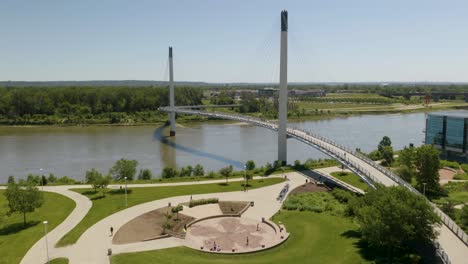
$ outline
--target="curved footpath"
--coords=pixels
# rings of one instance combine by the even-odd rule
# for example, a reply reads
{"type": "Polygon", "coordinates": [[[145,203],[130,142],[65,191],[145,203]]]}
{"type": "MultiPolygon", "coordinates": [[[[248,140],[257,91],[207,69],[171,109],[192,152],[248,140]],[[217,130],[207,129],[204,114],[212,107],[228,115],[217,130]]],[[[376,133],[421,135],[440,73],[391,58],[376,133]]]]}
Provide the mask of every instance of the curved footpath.
{"type": "MultiPolygon", "coordinates": [[[[86,215],[92,206],[92,202],[85,196],[70,190],[74,188],[91,188],[91,185],[70,185],[66,186],[45,186],[42,190],[60,194],[72,199],[76,204],[75,208],[72,212],[62,223],[52,230],[47,234],[49,253],[50,259],[61,257],[69,258],[71,264],[86,263],[110,263],[107,254],[107,249],[112,248],[115,253],[142,251],[170,247],[181,246],[181,240],[174,238],[163,239],[164,243],[160,240],[122,245],[111,245],[112,237],[109,237],[109,228],[113,225],[115,232],[124,224],[130,220],[142,214],[160,207],[166,206],[169,201],[175,204],[179,201],[187,202],[189,196],[174,197],[155,201],[134,206],[116,213],[100,221],[88,229],[75,244],[65,247],[55,248],[55,244],[65,235],[75,227],[86,215]]],[[[252,197],[252,193],[262,197],[263,191],[278,192],[268,199],[269,204],[275,199],[284,185],[284,183],[274,185],[246,192],[233,192],[197,195],[192,196],[196,199],[215,196],[224,199],[223,197],[233,197],[230,199],[245,199],[252,200],[248,197],[256,198],[254,199],[260,201],[263,199],[252,197]],[[229,193],[237,193],[233,196],[229,193]]],[[[45,238],[43,237],[34,244],[22,259],[21,264],[34,264],[47,262],[45,238]]],[[[130,188],[194,185],[226,182],[222,179],[220,180],[151,184],[128,184],[130,188]]],[[[299,174],[293,173],[288,173],[288,178],[294,175],[294,179],[299,178],[299,174]]],[[[281,207],[277,201],[276,211],[270,214],[263,215],[269,217],[281,207]]],[[[243,178],[230,179],[230,182],[243,181],[243,178]]],[[[121,185],[109,185],[109,188],[119,188],[121,185]]],[[[264,212],[266,209],[259,208],[258,212],[264,212]]],[[[304,178],[301,175],[301,182],[297,184],[304,183],[304,178]]],[[[259,179],[263,177],[254,177],[254,179],[259,179]]],[[[282,177],[277,175],[272,177],[282,177]]]]}

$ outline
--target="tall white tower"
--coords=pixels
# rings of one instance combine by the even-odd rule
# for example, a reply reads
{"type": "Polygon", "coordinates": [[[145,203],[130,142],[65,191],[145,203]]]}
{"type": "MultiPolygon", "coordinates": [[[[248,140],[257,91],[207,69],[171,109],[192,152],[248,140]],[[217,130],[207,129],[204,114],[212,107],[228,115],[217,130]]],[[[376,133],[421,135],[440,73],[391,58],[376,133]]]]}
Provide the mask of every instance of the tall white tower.
{"type": "Polygon", "coordinates": [[[287,42],[288,20],[288,14],[286,10],[281,11],[281,37],[280,60],[280,79],[279,88],[278,121],[278,160],[287,163],[287,136],[286,132],[287,124],[287,109],[288,99],[287,76],[287,42]]]}
{"type": "MultiPolygon", "coordinates": [[[[174,79],[173,81],[173,56],[172,47],[169,47],[169,98],[170,109],[174,110],[175,104],[174,79]]],[[[176,132],[175,129],[176,125],[175,120],[175,113],[176,112],[172,111],[169,113],[170,129],[170,136],[175,136],[176,132]]]]}

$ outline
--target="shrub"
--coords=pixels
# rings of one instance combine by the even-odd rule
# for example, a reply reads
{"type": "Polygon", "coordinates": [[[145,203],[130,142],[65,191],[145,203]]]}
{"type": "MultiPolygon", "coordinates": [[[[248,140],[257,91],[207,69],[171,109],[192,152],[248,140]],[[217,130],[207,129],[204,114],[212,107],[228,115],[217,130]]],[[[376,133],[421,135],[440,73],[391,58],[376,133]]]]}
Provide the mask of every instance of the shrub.
{"type": "Polygon", "coordinates": [[[151,170],[147,169],[143,169],[139,171],[138,179],[141,180],[150,180],[152,178],[152,174],[151,170]]]}
{"type": "Polygon", "coordinates": [[[335,199],[342,203],[347,203],[352,199],[356,197],[353,193],[337,188],[335,188],[331,193],[335,199]]]}
{"type": "Polygon", "coordinates": [[[177,169],[170,167],[164,167],[162,173],[161,177],[165,179],[170,178],[177,177],[178,173],[177,169]]]}
{"type": "Polygon", "coordinates": [[[309,211],[319,213],[328,211],[333,214],[341,214],[344,212],[345,206],[339,203],[330,193],[322,192],[318,192],[316,193],[301,193],[292,195],[287,198],[283,205],[283,209],[290,210],[309,211]]]}
{"type": "Polygon", "coordinates": [[[210,204],[218,203],[219,201],[219,199],[217,198],[207,198],[209,199],[205,199],[191,200],[189,203],[189,208],[201,205],[210,204]]]}

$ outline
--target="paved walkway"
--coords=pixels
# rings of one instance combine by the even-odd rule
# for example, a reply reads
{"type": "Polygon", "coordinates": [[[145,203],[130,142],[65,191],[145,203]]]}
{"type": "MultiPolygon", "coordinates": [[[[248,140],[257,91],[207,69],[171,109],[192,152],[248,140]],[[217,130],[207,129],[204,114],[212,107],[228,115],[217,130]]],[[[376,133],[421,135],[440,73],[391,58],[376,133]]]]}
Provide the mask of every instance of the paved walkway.
{"type": "MultiPolygon", "coordinates": [[[[182,240],[173,238],[121,245],[113,245],[109,232],[110,225],[114,227],[114,232],[130,220],[140,215],[161,207],[167,206],[168,202],[175,204],[189,201],[190,196],[178,196],[150,202],[131,207],[116,213],[103,219],[88,229],[74,245],[55,249],[54,245],[67,233],[85,217],[92,204],[88,198],[70,190],[72,188],[78,188],[91,187],[85,185],[55,186],[44,187],[44,191],[55,192],[73,199],[77,205],[68,218],[48,234],[49,255],[51,259],[59,257],[68,257],[71,264],[110,263],[107,254],[107,249],[112,248],[114,254],[128,252],[144,251],[178,246],[182,245],[182,240]]],[[[211,194],[193,195],[193,199],[216,197],[222,200],[238,200],[255,201],[256,205],[246,212],[247,216],[254,219],[261,219],[261,217],[270,217],[281,208],[281,204],[275,200],[285,183],[270,186],[245,192],[231,192],[211,194]]],[[[21,264],[43,263],[47,262],[44,237],[29,250],[22,260],[21,264]]],[[[177,186],[182,185],[204,184],[224,182],[226,180],[214,180],[210,181],[185,182],[158,184],[137,184],[131,185],[132,188],[137,187],[177,186]]],[[[304,177],[296,173],[288,173],[290,191],[304,182],[304,177]]],[[[242,181],[242,178],[229,180],[232,181],[242,181]]],[[[257,179],[261,177],[253,177],[257,179]]]]}
{"type": "MultiPolygon", "coordinates": [[[[348,167],[355,172],[372,178],[372,181],[383,184],[385,186],[392,186],[399,184],[384,173],[380,171],[351,150],[347,149],[346,147],[340,146],[318,135],[314,135],[300,129],[288,127],[287,130],[287,135],[313,147],[339,161],[347,164],[348,167]]],[[[193,115],[198,115],[244,122],[276,131],[278,130],[278,124],[266,120],[258,119],[247,116],[229,113],[217,112],[210,112],[191,109],[185,109],[174,107],[162,107],[158,109],[165,112],[174,112],[193,115]]],[[[448,255],[453,264],[461,263],[465,263],[468,258],[468,246],[449,229],[443,225],[440,230],[441,234],[437,240],[448,255]]]]}
{"type": "MultiPolygon", "coordinates": [[[[62,256],[68,256],[74,247],[72,246],[57,248],[54,247],[57,242],[66,234],[74,228],[86,215],[92,206],[92,202],[87,197],[69,190],[75,188],[92,188],[92,185],[64,185],[62,186],[45,186],[40,188],[45,191],[57,193],[65,196],[73,200],[76,205],[71,214],[58,226],[49,232],[47,237],[48,239],[49,254],[51,259],[62,256]]],[[[22,259],[21,264],[26,263],[38,263],[38,259],[44,260],[40,263],[46,263],[46,257],[45,238],[43,237],[34,244],[22,259]]],[[[154,184],[128,184],[129,187],[150,187],[175,186],[205,184],[225,182],[224,178],[219,180],[214,180],[190,182],[160,183],[154,184]]],[[[244,180],[241,178],[235,178],[230,180],[231,182],[244,180]]],[[[119,188],[121,185],[110,185],[109,188],[119,188]]],[[[0,186],[0,189],[5,189],[5,186],[0,186]]],[[[259,179],[262,177],[254,177],[254,179],[259,179]]],[[[272,177],[280,177],[278,176],[269,176],[272,177]]]]}

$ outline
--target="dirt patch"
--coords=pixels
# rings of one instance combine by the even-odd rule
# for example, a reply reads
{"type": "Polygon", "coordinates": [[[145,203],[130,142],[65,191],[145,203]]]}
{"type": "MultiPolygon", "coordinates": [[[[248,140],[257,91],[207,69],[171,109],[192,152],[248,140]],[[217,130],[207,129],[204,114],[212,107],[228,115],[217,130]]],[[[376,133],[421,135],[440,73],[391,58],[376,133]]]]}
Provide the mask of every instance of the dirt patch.
{"type": "Polygon", "coordinates": [[[325,186],[321,186],[308,182],[310,183],[306,183],[297,187],[291,191],[290,195],[298,193],[321,192],[327,192],[331,190],[327,187],[325,186]]]}
{"type": "Polygon", "coordinates": [[[184,233],[183,229],[184,225],[195,219],[195,218],[185,215],[181,213],[172,215],[170,207],[164,207],[148,212],[133,219],[121,227],[115,234],[112,240],[113,244],[122,244],[139,242],[157,237],[165,233],[177,236],[184,233]],[[163,227],[167,222],[171,225],[165,231],[163,227]],[[171,218],[167,221],[166,213],[169,212],[171,218]]]}
{"type": "Polygon", "coordinates": [[[456,173],[457,172],[444,168],[443,168],[439,170],[440,180],[452,180],[456,173]]]}
{"type": "Polygon", "coordinates": [[[220,201],[219,203],[219,207],[223,214],[239,214],[249,203],[250,202],[240,201],[220,201]]]}

